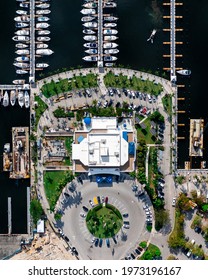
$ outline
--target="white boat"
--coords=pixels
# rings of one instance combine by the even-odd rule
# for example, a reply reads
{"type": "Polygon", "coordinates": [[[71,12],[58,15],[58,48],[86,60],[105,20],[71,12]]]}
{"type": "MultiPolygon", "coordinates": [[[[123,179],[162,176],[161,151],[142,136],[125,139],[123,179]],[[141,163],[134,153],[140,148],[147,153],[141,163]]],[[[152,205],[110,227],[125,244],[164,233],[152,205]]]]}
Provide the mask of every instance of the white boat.
{"type": "Polygon", "coordinates": [[[104,36],[104,41],[112,41],[118,39],[118,37],[113,35],[109,35],[111,36],[104,36]]]}
{"type": "Polygon", "coordinates": [[[97,28],[98,27],[98,23],[96,22],[86,22],[82,25],[85,27],[90,28],[97,28]]]}
{"type": "Polygon", "coordinates": [[[29,24],[24,22],[16,22],[15,27],[18,28],[24,28],[29,26],[29,24]]]}
{"type": "Polygon", "coordinates": [[[43,49],[48,48],[48,44],[40,43],[38,43],[37,46],[38,49],[43,49]]]}
{"type": "Polygon", "coordinates": [[[84,3],[82,6],[85,8],[96,8],[97,6],[97,4],[92,2],[87,2],[89,3],[84,3]]]}
{"type": "Polygon", "coordinates": [[[21,55],[28,55],[29,54],[29,50],[27,49],[22,49],[15,51],[16,54],[21,55]]]}
{"type": "Polygon", "coordinates": [[[182,70],[178,70],[177,73],[183,75],[187,76],[191,75],[191,70],[183,69],[182,70]]]}
{"type": "Polygon", "coordinates": [[[97,36],[91,35],[87,35],[83,37],[85,39],[83,40],[89,41],[93,41],[97,40],[97,36]]]}
{"type": "Polygon", "coordinates": [[[36,28],[47,28],[51,25],[49,23],[41,22],[43,23],[38,23],[36,24],[36,28]]]}
{"type": "Polygon", "coordinates": [[[38,35],[47,35],[51,33],[49,30],[38,30],[37,34],[38,32],[38,35]]]}
{"type": "Polygon", "coordinates": [[[18,96],[18,103],[20,106],[21,107],[25,106],[24,105],[24,95],[22,91],[19,91],[18,96]]]}
{"type": "Polygon", "coordinates": [[[95,17],[91,16],[85,16],[81,18],[82,23],[83,22],[87,22],[91,21],[95,19],[95,17]]]}
{"type": "Polygon", "coordinates": [[[47,9],[45,10],[37,10],[36,13],[38,15],[43,15],[51,13],[51,11],[47,9]]]}
{"type": "Polygon", "coordinates": [[[21,3],[19,4],[21,8],[29,8],[29,3],[21,3]]]}
{"type": "Polygon", "coordinates": [[[107,21],[114,21],[118,20],[118,17],[111,16],[108,16],[104,17],[104,20],[107,21]]]}
{"type": "Polygon", "coordinates": [[[37,4],[36,6],[37,8],[46,9],[50,7],[50,4],[46,3],[41,3],[43,4],[37,4]]]}
{"type": "Polygon", "coordinates": [[[115,48],[119,45],[118,44],[109,42],[110,43],[104,43],[103,46],[104,50],[106,47],[106,49],[111,48],[109,49],[115,48]]]}
{"type": "Polygon", "coordinates": [[[15,41],[29,41],[30,39],[30,37],[28,36],[14,36],[12,39],[15,41]]]}
{"type": "Polygon", "coordinates": [[[42,36],[41,37],[37,37],[37,40],[40,41],[49,41],[50,39],[50,37],[46,37],[42,36]]]}
{"type": "Polygon", "coordinates": [[[94,9],[82,9],[80,12],[85,15],[92,15],[96,14],[96,10],[94,9]]]}
{"type": "Polygon", "coordinates": [[[97,54],[98,50],[97,52],[97,49],[93,48],[94,49],[89,49],[85,50],[86,53],[91,54],[97,54]]]}
{"type": "Polygon", "coordinates": [[[104,29],[103,33],[104,35],[108,34],[106,35],[111,34],[116,34],[119,32],[117,30],[113,29],[104,29]]]}
{"type": "Polygon", "coordinates": [[[3,97],[3,106],[6,107],[9,105],[9,96],[7,91],[5,91],[5,93],[3,97]]]}
{"type": "Polygon", "coordinates": [[[19,49],[23,48],[27,48],[29,46],[27,44],[19,43],[18,43],[14,46],[19,49]]]}
{"type": "Polygon", "coordinates": [[[25,84],[25,80],[23,79],[18,79],[20,80],[17,79],[12,81],[14,82],[13,83],[18,85],[22,85],[25,84]]]}
{"type": "Polygon", "coordinates": [[[95,34],[96,32],[91,29],[84,29],[83,32],[85,34],[95,34]]]}
{"type": "Polygon", "coordinates": [[[29,61],[29,57],[25,56],[19,56],[18,58],[17,56],[15,60],[18,62],[25,62],[29,61]]]}
{"type": "Polygon", "coordinates": [[[107,67],[111,67],[115,64],[111,63],[105,63],[105,66],[107,67]]]}
{"type": "Polygon", "coordinates": [[[96,56],[87,56],[83,57],[83,60],[88,61],[97,61],[98,59],[98,57],[96,56]]]}
{"type": "Polygon", "coordinates": [[[29,35],[30,31],[29,33],[29,30],[26,30],[22,29],[24,30],[19,30],[14,33],[17,35],[29,35]]]}
{"type": "Polygon", "coordinates": [[[16,72],[16,74],[22,74],[20,75],[26,74],[29,72],[26,70],[17,69],[16,72]]]}
{"type": "Polygon", "coordinates": [[[49,21],[51,19],[49,17],[45,17],[41,16],[42,17],[37,17],[37,21],[41,22],[45,21],[49,21]]]}
{"type": "Polygon", "coordinates": [[[147,40],[147,41],[151,41],[152,44],[153,42],[153,40],[155,35],[157,31],[158,30],[154,29],[153,30],[150,36],[147,40]]]}
{"type": "Polygon", "coordinates": [[[30,97],[28,93],[28,91],[25,91],[24,97],[25,107],[28,108],[29,108],[30,104],[30,97]]]}
{"type": "Polygon", "coordinates": [[[38,68],[45,68],[49,66],[49,64],[45,63],[37,63],[36,66],[38,68]]]}
{"type": "Polygon", "coordinates": [[[29,68],[30,64],[28,63],[26,63],[14,62],[13,65],[19,68],[29,68]]]}
{"type": "Polygon", "coordinates": [[[104,27],[108,27],[106,28],[112,27],[116,27],[118,25],[115,23],[104,23],[104,27]]]}
{"type": "Polygon", "coordinates": [[[13,89],[10,93],[10,102],[12,106],[14,106],[16,101],[16,94],[14,90],[13,89]]]}
{"type": "Polygon", "coordinates": [[[103,7],[104,8],[114,8],[118,5],[116,3],[112,2],[104,2],[103,7]]]}
{"type": "Polygon", "coordinates": [[[104,61],[116,61],[117,59],[117,57],[113,56],[104,56],[104,61]]]}
{"type": "Polygon", "coordinates": [[[10,143],[5,143],[4,146],[4,152],[6,153],[10,153],[11,147],[10,148],[10,143]]]}
{"type": "Polygon", "coordinates": [[[87,42],[89,43],[85,43],[84,46],[84,47],[89,48],[97,48],[98,46],[98,44],[93,42],[87,42]]]}
{"type": "Polygon", "coordinates": [[[115,54],[119,52],[119,50],[117,49],[108,49],[104,50],[104,53],[107,54],[115,54]]]}
{"type": "Polygon", "coordinates": [[[37,55],[50,55],[54,53],[51,49],[37,49],[36,52],[37,55]]]}
{"type": "Polygon", "coordinates": [[[30,17],[26,15],[21,15],[23,16],[18,16],[13,19],[17,22],[29,22],[30,21],[30,17]]]}
{"type": "Polygon", "coordinates": [[[16,13],[20,15],[27,15],[27,11],[23,10],[17,10],[16,13]]]}

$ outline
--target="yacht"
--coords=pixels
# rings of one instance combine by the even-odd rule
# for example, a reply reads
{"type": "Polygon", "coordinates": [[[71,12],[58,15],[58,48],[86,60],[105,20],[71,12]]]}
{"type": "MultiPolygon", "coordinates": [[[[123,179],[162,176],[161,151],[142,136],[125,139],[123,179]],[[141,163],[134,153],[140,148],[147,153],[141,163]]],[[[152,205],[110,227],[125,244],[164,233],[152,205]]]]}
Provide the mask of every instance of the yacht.
{"type": "Polygon", "coordinates": [[[49,30],[38,30],[37,34],[38,32],[38,35],[47,35],[51,33],[49,30]]]}
{"type": "Polygon", "coordinates": [[[50,55],[54,53],[51,49],[37,49],[36,52],[37,55],[50,55]]]}
{"type": "Polygon", "coordinates": [[[48,44],[38,43],[37,46],[38,49],[43,49],[48,48],[48,44]]]}
{"type": "Polygon", "coordinates": [[[104,29],[103,33],[104,35],[108,34],[106,35],[111,34],[116,34],[119,32],[117,30],[113,29],[104,29]]]}
{"type": "Polygon", "coordinates": [[[98,46],[98,44],[93,42],[87,42],[89,43],[85,43],[84,46],[84,47],[89,48],[97,48],[98,46]]]}
{"type": "Polygon", "coordinates": [[[87,56],[83,57],[83,60],[88,61],[97,61],[98,59],[98,57],[96,56],[87,56]]]}
{"type": "Polygon", "coordinates": [[[96,8],[97,6],[97,4],[92,2],[87,2],[89,3],[84,3],[82,6],[85,8],[96,8]]]}
{"type": "Polygon", "coordinates": [[[85,34],[95,34],[96,32],[91,29],[84,29],[83,32],[85,34]]]}
{"type": "Polygon", "coordinates": [[[18,43],[14,46],[19,49],[26,48],[29,46],[26,44],[20,43],[18,43]]]}
{"type": "Polygon", "coordinates": [[[15,0],[18,2],[25,2],[27,0],[15,0]]]}
{"type": "Polygon", "coordinates": [[[51,13],[51,11],[47,9],[45,10],[37,10],[36,13],[38,15],[43,15],[51,13]]]}
{"type": "Polygon", "coordinates": [[[29,63],[15,62],[14,61],[13,65],[19,68],[27,68],[31,65],[29,63]]]}
{"type": "Polygon", "coordinates": [[[50,39],[50,37],[46,37],[40,36],[42,37],[37,37],[37,40],[40,41],[49,41],[50,39]]]}
{"type": "Polygon", "coordinates": [[[30,37],[28,36],[14,36],[12,39],[15,41],[29,41],[30,39],[30,37]]]}
{"type": "Polygon", "coordinates": [[[36,28],[47,28],[51,25],[49,23],[41,22],[43,23],[38,23],[36,24],[36,28]]]}
{"type": "Polygon", "coordinates": [[[177,73],[183,75],[187,76],[191,75],[191,70],[183,69],[181,70],[176,71],[177,73]]]}
{"type": "Polygon", "coordinates": [[[12,106],[14,106],[16,101],[16,94],[14,90],[13,89],[10,93],[10,102],[12,106]]]}
{"type": "Polygon", "coordinates": [[[22,28],[27,27],[30,25],[28,23],[20,22],[16,22],[15,27],[18,28],[22,28]]]}
{"type": "Polygon", "coordinates": [[[117,57],[113,56],[104,56],[104,61],[113,61],[117,60],[117,57]]]}
{"type": "Polygon", "coordinates": [[[41,22],[48,21],[51,19],[48,17],[40,16],[42,17],[37,17],[37,21],[41,22]]]}
{"type": "Polygon", "coordinates": [[[22,29],[24,30],[19,30],[14,33],[17,35],[29,35],[30,31],[29,33],[29,30],[26,30],[22,29]]]}
{"type": "Polygon", "coordinates": [[[153,30],[150,36],[147,40],[147,41],[151,41],[152,44],[153,42],[153,40],[155,35],[157,31],[158,30],[154,29],[153,30]]]}
{"type": "Polygon", "coordinates": [[[91,35],[87,35],[83,37],[85,39],[83,40],[89,41],[93,41],[97,40],[97,36],[91,35]]]}
{"type": "Polygon", "coordinates": [[[20,75],[26,74],[29,72],[26,70],[17,69],[16,72],[16,74],[22,74],[20,75]]]}
{"type": "Polygon", "coordinates": [[[113,35],[109,35],[111,36],[104,36],[104,41],[112,41],[118,39],[118,37],[113,35]]]}
{"type": "Polygon", "coordinates": [[[30,17],[26,15],[21,15],[23,16],[18,16],[13,19],[17,22],[29,22],[30,21],[30,17]]]}
{"type": "Polygon", "coordinates": [[[38,68],[45,68],[49,66],[49,64],[45,63],[37,63],[36,66],[38,68]]]}
{"type": "Polygon", "coordinates": [[[6,107],[9,105],[9,96],[7,91],[5,91],[5,93],[3,97],[3,106],[6,107]]]}
{"type": "Polygon", "coordinates": [[[28,108],[29,108],[30,104],[30,98],[28,92],[29,91],[25,91],[24,97],[25,107],[28,108]]]}
{"type": "Polygon", "coordinates": [[[108,16],[104,17],[104,20],[107,21],[114,21],[118,20],[118,17],[111,16],[108,16]]]}
{"type": "Polygon", "coordinates": [[[86,22],[91,21],[95,19],[95,17],[91,16],[85,16],[81,18],[82,23],[83,22],[86,22]]]}
{"type": "Polygon", "coordinates": [[[44,3],[40,4],[37,4],[36,6],[37,8],[46,9],[50,7],[50,4],[44,3]]]}
{"type": "Polygon", "coordinates": [[[104,50],[104,53],[107,54],[115,54],[119,52],[119,50],[117,49],[108,49],[104,50]]]}
{"type": "Polygon", "coordinates": [[[96,14],[96,10],[94,9],[82,9],[80,12],[85,15],[92,15],[96,14]]]}
{"type": "Polygon", "coordinates": [[[98,23],[96,22],[86,22],[82,25],[85,27],[90,28],[97,28],[98,27],[98,23]]]}
{"type": "Polygon", "coordinates": [[[115,64],[111,63],[105,63],[105,66],[110,67],[111,67],[115,64]]]}
{"type": "Polygon", "coordinates": [[[118,25],[115,23],[104,23],[104,27],[108,27],[106,28],[112,27],[116,27],[118,25]]]}
{"type": "Polygon", "coordinates": [[[21,55],[28,55],[29,54],[29,50],[27,49],[22,49],[15,51],[16,54],[21,55]]]}
{"type": "Polygon", "coordinates": [[[21,8],[29,8],[29,3],[21,3],[19,4],[21,8]]]}
{"type": "Polygon", "coordinates": [[[103,46],[104,50],[106,47],[106,49],[111,48],[109,49],[115,48],[119,45],[118,44],[109,42],[110,43],[104,43],[103,46]]]}
{"type": "Polygon", "coordinates": [[[91,49],[89,49],[85,50],[86,53],[91,54],[97,54],[98,50],[97,52],[97,49],[93,48],[91,49]]]}
{"type": "Polygon", "coordinates": [[[118,5],[116,3],[112,2],[104,2],[103,7],[104,8],[114,8],[118,5]]]}
{"type": "Polygon", "coordinates": [[[22,91],[19,91],[18,96],[18,103],[20,106],[21,107],[25,106],[24,105],[24,96],[22,91]]]}
{"type": "Polygon", "coordinates": [[[23,79],[18,79],[20,80],[16,79],[18,80],[13,80],[13,83],[18,85],[22,85],[25,84],[25,80],[23,79]]]}
{"type": "Polygon", "coordinates": [[[25,62],[29,61],[29,57],[25,56],[20,56],[15,59],[17,62],[25,62]]]}
{"type": "Polygon", "coordinates": [[[17,10],[16,13],[20,15],[27,15],[27,11],[23,10],[17,10]]]}

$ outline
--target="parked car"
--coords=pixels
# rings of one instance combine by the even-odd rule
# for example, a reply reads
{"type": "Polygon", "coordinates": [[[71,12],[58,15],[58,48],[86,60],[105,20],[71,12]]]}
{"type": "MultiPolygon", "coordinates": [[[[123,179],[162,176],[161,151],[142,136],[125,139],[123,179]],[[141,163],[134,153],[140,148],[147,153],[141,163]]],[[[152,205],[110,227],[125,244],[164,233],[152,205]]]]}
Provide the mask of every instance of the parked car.
{"type": "Polygon", "coordinates": [[[67,193],[65,192],[64,192],[64,195],[67,197],[71,196],[67,193]]]}
{"type": "Polygon", "coordinates": [[[195,232],[197,233],[201,233],[201,229],[202,230],[200,227],[196,226],[194,229],[195,232]]]}
{"type": "Polygon", "coordinates": [[[110,246],[110,241],[108,237],[106,240],[106,244],[109,249],[110,246]]]}
{"type": "Polygon", "coordinates": [[[176,199],[177,198],[173,197],[172,202],[172,206],[175,207],[176,203],[176,199]]]}
{"type": "Polygon", "coordinates": [[[192,253],[192,250],[189,250],[186,255],[189,259],[190,258],[192,253]]]}
{"type": "Polygon", "coordinates": [[[88,212],[89,209],[85,206],[82,207],[85,212],[88,212]]]}
{"type": "Polygon", "coordinates": [[[127,218],[129,216],[128,213],[124,213],[123,216],[125,218],[127,218]]]}
{"type": "Polygon", "coordinates": [[[102,247],[103,240],[101,239],[99,239],[99,247],[102,247]]]}
{"type": "Polygon", "coordinates": [[[195,244],[195,240],[193,238],[191,241],[192,246],[193,245],[195,244]]]}
{"type": "Polygon", "coordinates": [[[82,213],[80,213],[80,216],[84,218],[86,217],[86,214],[82,213]]]}
{"type": "Polygon", "coordinates": [[[91,201],[93,200],[89,200],[89,202],[92,208],[93,206],[94,208],[94,203],[91,201]]]}
{"type": "Polygon", "coordinates": [[[65,235],[64,238],[68,243],[70,241],[68,237],[65,235]]]}

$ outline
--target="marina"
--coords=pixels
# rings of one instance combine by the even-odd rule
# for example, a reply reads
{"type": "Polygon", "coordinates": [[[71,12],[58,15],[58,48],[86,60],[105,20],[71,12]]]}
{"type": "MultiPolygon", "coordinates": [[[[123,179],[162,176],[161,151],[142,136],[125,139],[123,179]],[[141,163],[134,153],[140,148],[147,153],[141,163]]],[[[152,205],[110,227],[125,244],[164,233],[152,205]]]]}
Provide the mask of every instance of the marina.
{"type": "Polygon", "coordinates": [[[204,120],[202,119],[191,119],[190,122],[190,127],[189,152],[189,156],[192,157],[202,157],[203,155],[203,142],[204,124],[204,120]]]}

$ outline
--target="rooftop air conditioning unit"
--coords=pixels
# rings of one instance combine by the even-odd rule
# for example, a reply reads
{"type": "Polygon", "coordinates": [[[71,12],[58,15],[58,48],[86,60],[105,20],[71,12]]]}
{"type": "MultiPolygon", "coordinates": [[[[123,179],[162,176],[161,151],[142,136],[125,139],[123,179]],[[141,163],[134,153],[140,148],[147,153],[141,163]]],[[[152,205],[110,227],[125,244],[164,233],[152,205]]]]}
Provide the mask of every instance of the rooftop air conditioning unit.
{"type": "Polygon", "coordinates": [[[91,154],[95,153],[94,152],[94,149],[90,149],[89,152],[91,154]]]}
{"type": "Polygon", "coordinates": [[[106,143],[106,139],[101,139],[101,143],[104,144],[106,143]]]}

